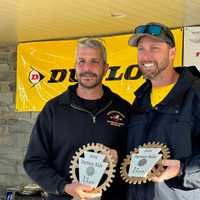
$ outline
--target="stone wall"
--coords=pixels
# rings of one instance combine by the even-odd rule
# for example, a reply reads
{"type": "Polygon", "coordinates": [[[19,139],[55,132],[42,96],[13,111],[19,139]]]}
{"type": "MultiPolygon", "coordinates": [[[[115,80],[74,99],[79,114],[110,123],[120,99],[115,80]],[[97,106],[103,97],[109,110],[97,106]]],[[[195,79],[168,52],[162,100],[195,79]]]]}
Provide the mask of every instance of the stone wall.
{"type": "Polygon", "coordinates": [[[22,162],[24,157],[27,145],[30,135],[33,124],[38,113],[28,112],[15,112],[15,99],[16,91],[15,93],[16,85],[16,46],[7,46],[5,47],[0,47],[0,200],[4,199],[5,195],[5,190],[7,187],[31,183],[31,180],[26,176],[22,166],[22,162]]]}

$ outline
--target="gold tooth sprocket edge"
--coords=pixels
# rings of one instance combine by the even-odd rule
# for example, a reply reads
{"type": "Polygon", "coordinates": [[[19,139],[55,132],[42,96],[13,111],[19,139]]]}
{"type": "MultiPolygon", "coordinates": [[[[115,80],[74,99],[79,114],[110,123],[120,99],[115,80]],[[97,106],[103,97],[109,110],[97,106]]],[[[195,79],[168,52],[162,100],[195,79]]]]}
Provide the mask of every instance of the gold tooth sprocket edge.
{"type": "Polygon", "coordinates": [[[123,180],[128,183],[131,184],[140,184],[148,182],[146,181],[151,181],[153,176],[159,176],[165,169],[162,164],[162,160],[165,159],[169,159],[170,157],[170,153],[168,148],[165,144],[157,142],[148,142],[147,144],[145,143],[132,151],[124,159],[121,165],[120,170],[120,174],[123,180]],[[152,169],[148,174],[146,177],[129,177],[128,174],[127,170],[129,169],[131,160],[132,154],[136,154],[139,153],[139,148],[161,148],[162,158],[152,169]]]}
{"type": "Polygon", "coordinates": [[[85,145],[84,145],[78,149],[75,153],[72,160],[71,159],[70,170],[70,178],[74,181],[78,182],[79,181],[76,174],[76,170],[78,167],[78,162],[80,157],[83,156],[83,155],[85,151],[89,151],[102,154],[106,156],[105,157],[104,162],[108,162],[108,166],[105,171],[104,174],[106,177],[105,181],[103,181],[103,183],[99,185],[98,186],[98,187],[94,189],[94,192],[99,192],[106,191],[108,187],[110,187],[111,182],[112,184],[112,178],[113,180],[115,171],[116,164],[114,160],[113,160],[108,147],[104,146],[103,144],[97,143],[93,143],[85,145]]]}

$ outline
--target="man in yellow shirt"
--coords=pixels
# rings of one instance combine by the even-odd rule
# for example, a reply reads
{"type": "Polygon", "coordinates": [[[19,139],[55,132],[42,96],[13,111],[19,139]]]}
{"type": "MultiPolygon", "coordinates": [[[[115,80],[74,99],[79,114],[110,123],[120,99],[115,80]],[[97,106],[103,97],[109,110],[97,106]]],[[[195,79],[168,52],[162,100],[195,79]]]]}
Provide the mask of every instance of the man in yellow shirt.
{"type": "Polygon", "coordinates": [[[161,161],[165,167],[165,171],[158,177],[154,177],[152,182],[138,185],[130,185],[128,191],[128,200],[177,200],[184,199],[196,200],[200,199],[200,112],[200,80],[190,72],[189,68],[179,67],[177,69],[173,67],[173,62],[176,52],[174,36],[168,27],[162,24],[156,23],[148,23],[148,24],[136,27],[133,35],[129,40],[129,45],[137,47],[138,51],[138,61],[139,67],[142,72],[146,82],[135,92],[136,98],[132,106],[132,113],[129,126],[128,139],[128,152],[145,143],[154,141],[166,144],[170,148],[171,159],[161,161]]]}

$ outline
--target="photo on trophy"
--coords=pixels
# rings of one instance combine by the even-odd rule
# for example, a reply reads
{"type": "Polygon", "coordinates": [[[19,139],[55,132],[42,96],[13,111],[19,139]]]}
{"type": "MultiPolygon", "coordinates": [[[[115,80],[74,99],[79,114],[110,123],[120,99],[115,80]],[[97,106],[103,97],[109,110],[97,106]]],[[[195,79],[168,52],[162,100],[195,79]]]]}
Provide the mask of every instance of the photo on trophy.
{"type": "Polygon", "coordinates": [[[140,184],[148,182],[146,181],[151,181],[154,176],[158,176],[164,171],[164,167],[162,164],[162,160],[164,159],[168,159],[170,158],[170,154],[169,150],[166,145],[163,144],[158,142],[149,142],[146,144],[140,145],[139,147],[130,152],[130,154],[126,156],[121,165],[120,172],[122,179],[126,182],[130,184],[140,184]]]}
{"type": "Polygon", "coordinates": [[[96,188],[98,185],[103,176],[108,165],[109,164],[100,160],[97,160],[93,158],[81,158],[80,156],[79,161],[79,182],[82,184],[88,185],[92,186],[96,188]]]}
{"type": "Polygon", "coordinates": [[[94,143],[90,144],[84,145],[76,151],[71,161],[70,170],[70,172],[72,180],[87,185],[89,185],[95,188],[94,192],[100,192],[104,191],[109,187],[112,182],[112,180],[114,177],[116,164],[111,155],[108,147],[98,143],[97,144],[94,143]]]}

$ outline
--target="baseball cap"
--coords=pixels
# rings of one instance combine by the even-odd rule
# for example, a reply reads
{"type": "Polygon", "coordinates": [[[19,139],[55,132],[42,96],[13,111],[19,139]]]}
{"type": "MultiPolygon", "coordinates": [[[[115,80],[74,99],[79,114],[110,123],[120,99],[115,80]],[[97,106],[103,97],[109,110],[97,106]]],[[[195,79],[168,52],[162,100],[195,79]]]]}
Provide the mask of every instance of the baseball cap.
{"type": "Polygon", "coordinates": [[[162,24],[154,22],[153,22],[142,25],[135,28],[133,34],[130,38],[128,42],[130,46],[135,46],[135,48],[138,44],[138,42],[142,37],[146,36],[149,36],[160,40],[164,42],[165,42],[171,46],[169,47],[175,47],[175,40],[173,35],[170,29],[166,26],[162,24]]]}

